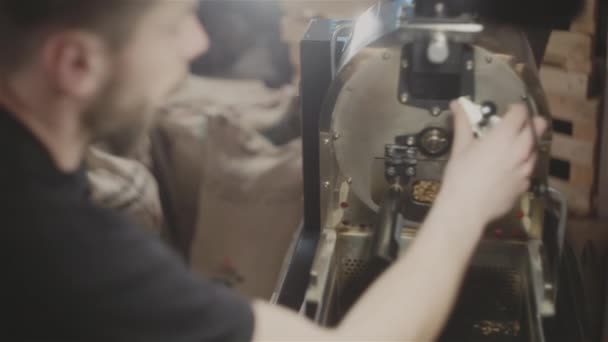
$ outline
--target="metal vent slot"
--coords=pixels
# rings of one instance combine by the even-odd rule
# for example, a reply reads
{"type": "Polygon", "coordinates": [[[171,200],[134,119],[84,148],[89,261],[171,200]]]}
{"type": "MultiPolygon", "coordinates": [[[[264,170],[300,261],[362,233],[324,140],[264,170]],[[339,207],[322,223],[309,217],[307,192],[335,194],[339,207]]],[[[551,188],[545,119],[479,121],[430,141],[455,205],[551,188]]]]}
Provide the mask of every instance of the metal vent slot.
{"type": "MultiPolygon", "coordinates": [[[[527,268],[520,258],[521,252],[518,245],[492,244],[483,246],[466,278],[458,302],[444,333],[439,341],[444,342],[488,342],[493,341],[506,342],[535,341],[530,338],[528,288],[527,268]]],[[[335,249],[335,283],[333,287],[332,304],[328,312],[328,324],[337,324],[344,316],[360,294],[360,290],[366,288],[372,280],[368,276],[371,263],[370,255],[371,239],[369,232],[351,231],[338,233],[335,249]]],[[[404,236],[403,243],[411,243],[412,238],[404,236]]]]}
{"type": "Polygon", "coordinates": [[[338,241],[336,247],[336,251],[337,261],[339,262],[338,269],[338,288],[342,289],[344,285],[348,283],[352,278],[358,276],[366,267],[369,256],[369,249],[371,241],[369,233],[363,233],[349,234],[347,233],[338,235],[338,241]]]}
{"type": "Polygon", "coordinates": [[[354,276],[357,276],[363,270],[364,264],[364,260],[355,258],[343,258],[342,261],[341,273],[341,277],[343,281],[347,281],[354,276]]]}

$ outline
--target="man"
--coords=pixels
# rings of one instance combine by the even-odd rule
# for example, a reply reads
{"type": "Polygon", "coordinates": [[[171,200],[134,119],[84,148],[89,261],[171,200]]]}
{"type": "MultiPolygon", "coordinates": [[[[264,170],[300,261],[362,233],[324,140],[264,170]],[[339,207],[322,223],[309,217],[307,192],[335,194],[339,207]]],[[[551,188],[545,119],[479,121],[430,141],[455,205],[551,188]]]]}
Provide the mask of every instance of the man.
{"type": "Polygon", "coordinates": [[[203,56],[193,61],[191,70],[195,74],[203,76],[256,79],[263,81],[267,87],[279,88],[290,83],[294,75],[294,69],[290,60],[289,46],[281,40],[281,18],[282,14],[281,5],[276,1],[264,1],[202,1],[198,13],[199,18],[205,27],[212,44],[210,50],[203,56]]]}
{"type": "MultiPolygon", "coordinates": [[[[0,172],[2,235],[0,245],[2,269],[1,308],[4,313],[1,341],[250,341],[327,341],[331,340],[386,341],[430,341],[437,336],[450,311],[468,262],[486,224],[510,209],[517,197],[529,187],[529,177],[536,161],[531,128],[523,106],[514,106],[500,125],[481,141],[475,140],[462,109],[454,105],[456,136],[452,159],[446,172],[443,190],[411,250],[369,289],[337,328],[329,330],[318,327],[291,312],[259,302],[248,303],[236,295],[190,273],[167,248],[114,213],[94,206],[89,200],[82,170],[83,154],[89,144],[100,139],[120,150],[145,132],[153,118],[134,113],[151,113],[186,75],[189,62],[207,49],[205,33],[196,20],[194,2],[163,0],[48,0],[42,1],[0,0],[0,107],[0,149],[3,162],[0,172]]],[[[537,135],[547,127],[543,120],[536,121],[537,135]]]]}

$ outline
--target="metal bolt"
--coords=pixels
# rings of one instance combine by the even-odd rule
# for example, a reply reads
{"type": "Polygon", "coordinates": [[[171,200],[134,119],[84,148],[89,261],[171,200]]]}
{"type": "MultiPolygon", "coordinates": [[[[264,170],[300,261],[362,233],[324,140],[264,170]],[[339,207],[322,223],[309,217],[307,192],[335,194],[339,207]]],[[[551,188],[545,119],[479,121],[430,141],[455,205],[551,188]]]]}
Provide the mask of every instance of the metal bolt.
{"type": "Polygon", "coordinates": [[[382,56],[384,60],[389,60],[391,57],[391,53],[389,51],[385,51],[382,56]]]}
{"type": "Polygon", "coordinates": [[[406,142],[407,145],[410,146],[414,146],[416,144],[416,140],[415,137],[411,136],[410,138],[409,136],[406,142]]]}
{"type": "Polygon", "coordinates": [[[340,139],[341,138],[341,134],[337,132],[336,131],[333,135],[333,139],[336,140],[340,139]]]}
{"type": "Polygon", "coordinates": [[[410,158],[415,158],[417,154],[417,152],[416,148],[408,148],[406,152],[406,153],[409,159],[410,158]]]}
{"type": "Polygon", "coordinates": [[[493,59],[493,57],[491,56],[486,56],[485,60],[487,64],[488,62],[488,64],[492,63],[493,59]]]}
{"type": "Polygon", "coordinates": [[[527,94],[523,94],[521,97],[521,98],[523,101],[527,101],[528,100],[528,96],[527,94]]]}
{"type": "Polygon", "coordinates": [[[469,70],[473,70],[474,64],[472,60],[468,60],[466,63],[466,69],[469,70]]]}
{"type": "Polygon", "coordinates": [[[392,177],[396,176],[397,172],[395,168],[393,167],[389,167],[387,170],[387,175],[391,177],[392,177]]]}
{"type": "Polygon", "coordinates": [[[324,140],[323,138],[323,143],[326,145],[330,144],[330,140],[329,138],[325,138],[324,140]]]}
{"type": "Polygon", "coordinates": [[[435,6],[435,11],[438,16],[443,16],[445,9],[445,5],[442,3],[437,3],[435,6]]]}
{"type": "Polygon", "coordinates": [[[433,107],[431,111],[432,115],[435,116],[439,116],[441,112],[441,109],[438,107],[433,107]]]}
{"type": "Polygon", "coordinates": [[[444,32],[434,32],[427,48],[426,56],[429,62],[436,64],[444,64],[449,58],[450,54],[450,50],[448,38],[444,32]]]}
{"type": "Polygon", "coordinates": [[[349,184],[349,185],[353,183],[353,179],[354,178],[351,177],[347,178],[347,184],[349,184]]]}
{"type": "Polygon", "coordinates": [[[409,97],[407,93],[402,93],[400,96],[400,100],[402,103],[406,103],[408,101],[409,97]]]}
{"type": "Polygon", "coordinates": [[[331,184],[329,181],[325,181],[323,184],[323,186],[325,189],[329,189],[329,188],[331,184]]]}
{"type": "Polygon", "coordinates": [[[312,285],[316,285],[318,281],[318,272],[313,270],[313,271],[310,272],[310,278],[312,285]]]}
{"type": "Polygon", "coordinates": [[[399,9],[399,19],[402,20],[406,20],[407,18],[407,8],[404,6],[399,9]]]}
{"type": "Polygon", "coordinates": [[[406,170],[406,174],[411,177],[415,176],[416,175],[416,171],[414,167],[408,167],[406,170]]]}
{"type": "Polygon", "coordinates": [[[401,63],[401,67],[404,69],[407,69],[409,67],[409,63],[407,59],[403,59],[401,63]]]}

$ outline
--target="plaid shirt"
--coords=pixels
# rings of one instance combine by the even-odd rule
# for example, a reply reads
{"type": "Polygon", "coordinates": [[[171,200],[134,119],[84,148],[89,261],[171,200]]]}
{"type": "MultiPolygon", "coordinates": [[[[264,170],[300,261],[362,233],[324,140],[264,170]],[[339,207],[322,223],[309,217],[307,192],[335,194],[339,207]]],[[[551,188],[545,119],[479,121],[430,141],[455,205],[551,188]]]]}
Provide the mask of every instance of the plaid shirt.
{"type": "Polygon", "coordinates": [[[91,195],[94,202],[104,207],[116,210],[124,214],[147,231],[158,234],[161,232],[164,222],[163,214],[158,192],[157,182],[149,170],[140,162],[133,159],[127,159],[114,156],[97,147],[91,147],[86,158],[88,179],[91,186],[91,195]]]}

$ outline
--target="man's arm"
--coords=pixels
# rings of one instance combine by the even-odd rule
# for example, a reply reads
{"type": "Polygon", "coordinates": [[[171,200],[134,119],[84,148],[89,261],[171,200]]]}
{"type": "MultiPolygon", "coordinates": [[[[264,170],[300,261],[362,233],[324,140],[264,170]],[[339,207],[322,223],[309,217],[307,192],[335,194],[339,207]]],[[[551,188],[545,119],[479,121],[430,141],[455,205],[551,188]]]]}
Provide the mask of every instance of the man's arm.
{"type": "Polygon", "coordinates": [[[191,272],[179,257],[158,240],[108,210],[96,208],[85,202],[80,205],[44,199],[28,207],[22,204],[2,213],[11,215],[6,222],[16,223],[5,226],[2,244],[3,269],[8,276],[1,286],[3,308],[12,314],[9,321],[17,324],[6,324],[3,336],[16,336],[12,340],[35,341],[140,342],[243,342],[251,340],[254,323],[253,313],[249,302],[235,293],[191,272]]]}
{"type": "MultiPolygon", "coordinates": [[[[319,328],[284,310],[261,303],[255,303],[254,310],[256,318],[255,341],[313,340],[426,341],[434,340],[441,331],[453,306],[469,262],[486,224],[509,210],[518,196],[529,188],[529,176],[533,169],[536,158],[533,148],[532,126],[527,122],[525,108],[518,106],[511,110],[499,127],[479,141],[473,140],[471,130],[461,109],[453,106],[456,117],[456,138],[451,162],[447,169],[443,187],[437,201],[413,244],[404,256],[376,281],[347,315],[338,328],[332,330],[319,328]]],[[[540,135],[545,128],[546,122],[539,120],[535,125],[540,135]]]]}
{"type": "Polygon", "coordinates": [[[256,321],[255,336],[257,341],[284,341],[288,340],[309,341],[326,341],[331,340],[354,341],[431,341],[441,329],[452,307],[469,260],[480,236],[483,225],[479,219],[473,218],[469,220],[448,206],[434,209],[410,250],[394,266],[389,269],[355,306],[336,330],[328,330],[317,327],[291,312],[260,302],[254,305],[256,321]]]}

